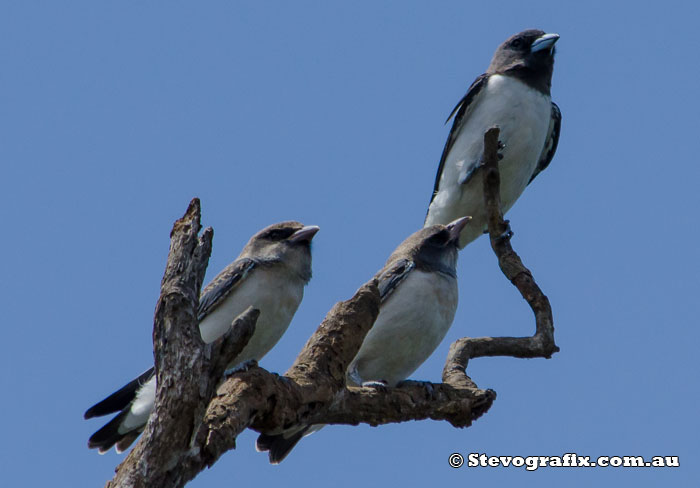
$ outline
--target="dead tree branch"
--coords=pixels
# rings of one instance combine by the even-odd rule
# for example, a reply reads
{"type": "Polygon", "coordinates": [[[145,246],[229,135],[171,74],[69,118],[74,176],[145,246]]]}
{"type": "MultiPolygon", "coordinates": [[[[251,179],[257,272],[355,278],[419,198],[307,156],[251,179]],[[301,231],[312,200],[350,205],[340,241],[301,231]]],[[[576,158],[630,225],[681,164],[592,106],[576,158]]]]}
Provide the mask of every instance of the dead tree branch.
{"type": "Polygon", "coordinates": [[[535,316],[536,332],[532,337],[500,337],[464,338],[457,340],[451,345],[447,362],[443,371],[443,382],[455,374],[461,375],[465,373],[469,359],[488,356],[505,356],[523,358],[533,358],[537,357],[550,358],[552,354],[559,351],[554,341],[553,317],[549,301],[535,282],[531,272],[524,266],[520,258],[512,248],[510,241],[512,234],[508,221],[504,221],[500,201],[500,176],[498,168],[498,146],[499,128],[493,127],[486,132],[484,138],[484,165],[483,170],[485,204],[488,218],[488,228],[491,246],[498,259],[500,270],[518,290],[531,307],[535,316]]]}
{"type": "Polygon", "coordinates": [[[393,389],[347,387],[345,372],[378,315],[380,301],[376,281],[372,280],[361,287],[351,299],[335,305],[302,350],[289,370],[282,377],[257,366],[233,374],[220,384],[225,365],[240,352],[252,335],[259,311],[250,309],[239,317],[229,333],[214,343],[206,346],[200,337],[196,319],[197,299],[211,249],[212,229],[207,229],[198,237],[200,226],[199,200],[193,200],[185,215],[172,227],[170,252],[155,316],[154,340],[157,380],[157,392],[155,409],[140,441],[120,466],[108,487],[181,487],[235,446],[237,436],[247,428],[266,433],[278,432],[294,424],[365,424],[374,425],[423,419],[446,420],[456,427],[466,427],[488,410],[496,397],[495,391],[479,389],[465,373],[469,359],[483,356],[548,357],[559,349],[554,345],[552,316],[549,303],[511,246],[509,225],[503,220],[500,208],[498,161],[498,129],[490,129],[485,136],[484,189],[491,243],[503,273],[516,286],[534,311],[537,331],[533,337],[463,338],[452,344],[443,372],[443,384],[408,381],[393,389]]]}
{"type": "Polygon", "coordinates": [[[258,311],[250,309],[239,317],[236,324],[223,337],[211,344],[205,345],[200,336],[197,318],[198,297],[210,254],[213,232],[211,228],[205,229],[200,238],[200,204],[198,199],[193,199],[183,217],[175,222],[171,235],[170,249],[154,319],[154,349],[157,383],[155,407],[141,439],[118,468],[115,478],[107,483],[108,487],[126,486],[135,487],[184,485],[178,478],[182,476],[171,468],[191,452],[191,439],[201,424],[202,418],[220,380],[226,365],[226,359],[235,357],[247,343],[253,333],[258,311]]]}

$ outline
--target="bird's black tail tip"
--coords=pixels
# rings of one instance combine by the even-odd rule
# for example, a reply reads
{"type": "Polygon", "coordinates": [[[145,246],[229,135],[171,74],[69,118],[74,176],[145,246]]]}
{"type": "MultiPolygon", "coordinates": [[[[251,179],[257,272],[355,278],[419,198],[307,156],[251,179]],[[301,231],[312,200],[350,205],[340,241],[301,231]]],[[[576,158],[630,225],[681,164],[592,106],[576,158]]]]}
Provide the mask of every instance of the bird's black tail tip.
{"type": "Polygon", "coordinates": [[[128,413],[128,409],[116,416],[91,436],[88,441],[88,448],[93,449],[97,449],[99,454],[104,454],[114,446],[117,453],[124,452],[135,440],[140,434],[142,429],[130,431],[125,433],[120,433],[119,428],[123,420],[128,413]]]}
{"type": "Polygon", "coordinates": [[[256,442],[256,450],[259,452],[268,452],[269,460],[270,464],[276,465],[282,462],[295,446],[308,431],[308,427],[305,427],[289,436],[282,434],[271,435],[265,434],[260,434],[256,442]]]}

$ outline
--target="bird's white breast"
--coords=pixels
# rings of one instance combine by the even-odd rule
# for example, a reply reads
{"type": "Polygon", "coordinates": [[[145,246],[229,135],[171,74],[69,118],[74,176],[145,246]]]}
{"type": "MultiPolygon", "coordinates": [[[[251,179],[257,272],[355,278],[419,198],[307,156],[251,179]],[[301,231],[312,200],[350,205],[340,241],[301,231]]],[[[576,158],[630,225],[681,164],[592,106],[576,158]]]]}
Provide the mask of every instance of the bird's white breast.
{"type": "Polygon", "coordinates": [[[551,98],[509,76],[491,75],[487,84],[472,102],[464,122],[446,159],[439,185],[439,190],[430,207],[426,225],[445,224],[464,215],[471,215],[473,219],[463,232],[460,244],[465,245],[464,237],[471,234],[471,240],[479,235],[485,227],[485,219],[481,178],[472,178],[462,185],[465,177],[480,161],[483,151],[483,137],[486,130],[497,125],[501,130],[499,139],[506,146],[501,152],[504,156],[499,165],[501,172],[501,195],[503,210],[507,211],[522,193],[534,171],[545,142],[551,116],[551,98]]]}
{"type": "Polygon", "coordinates": [[[233,365],[252,359],[259,360],[279,341],[289,325],[303,297],[304,283],[279,265],[271,268],[261,267],[255,268],[230,294],[223,302],[200,322],[200,331],[204,342],[210,343],[222,336],[230,327],[233,320],[251,305],[261,311],[257,321],[254,334],[233,365]]]}
{"type": "Polygon", "coordinates": [[[413,270],[382,305],[377,320],[367,335],[358,353],[349,367],[351,378],[358,378],[362,381],[385,381],[391,386],[407,378],[428,358],[441,342],[452,323],[457,308],[458,296],[457,279],[446,275],[413,270]]]}

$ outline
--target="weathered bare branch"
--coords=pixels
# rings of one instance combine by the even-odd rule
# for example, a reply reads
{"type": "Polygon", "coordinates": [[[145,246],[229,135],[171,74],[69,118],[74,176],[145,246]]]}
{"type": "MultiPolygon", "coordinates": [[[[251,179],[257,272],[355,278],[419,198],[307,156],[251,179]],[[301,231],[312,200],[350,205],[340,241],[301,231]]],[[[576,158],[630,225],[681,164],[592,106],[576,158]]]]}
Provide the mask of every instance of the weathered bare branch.
{"type": "Polygon", "coordinates": [[[205,345],[201,338],[197,320],[198,297],[210,255],[213,232],[209,227],[200,235],[200,204],[198,199],[193,199],[183,217],[175,222],[171,234],[170,249],[154,319],[154,349],[157,383],[155,407],[141,439],[118,468],[116,476],[107,486],[118,487],[174,486],[184,484],[172,479],[182,478],[175,466],[190,451],[193,435],[198,429],[207,406],[221,377],[221,365],[217,358],[219,353],[235,354],[243,348],[252,334],[257,312],[250,311],[241,319],[244,323],[235,331],[231,331],[214,344],[205,345]],[[212,362],[212,353],[216,356],[212,362]]]}
{"type": "Polygon", "coordinates": [[[372,425],[423,419],[447,420],[456,426],[465,427],[488,410],[496,393],[458,384],[434,384],[426,382],[404,382],[399,387],[386,389],[346,387],[345,374],[348,365],[357,352],[379,311],[379,295],[374,279],[359,289],[350,300],[336,304],[310,339],[288,372],[282,378],[259,368],[235,375],[219,388],[219,395],[212,401],[205,420],[208,441],[204,445],[212,463],[226,450],[235,447],[235,437],[247,427],[262,432],[276,432],[289,425],[304,424],[343,424],[356,425],[363,422],[372,425]]]}
{"type": "Polygon", "coordinates": [[[279,429],[284,425],[302,423],[312,413],[331,403],[336,392],[344,387],[345,370],[377,316],[379,308],[379,295],[375,280],[373,280],[360,288],[350,300],[335,305],[310,339],[287,374],[282,377],[259,368],[233,375],[220,387],[218,396],[212,401],[206,416],[203,448],[208,457],[207,461],[212,462],[227,450],[235,447],[235,437],[249,426],[262,430],[279,429]]]}
{"type": "Polygon", "coordinates": [[[234,321],[234,327],[222,338],[206,346],[200,338],[196,317],[197,299],[211,249],[212,230],[207,228],[199,238],[200,220],[199,200],[193,200],[184,217],[176,222],[171,233],[171,247],[155,318],[154,340],[158,389],[155,409],[141,440],[118,468],[116,477],[107,486],[144,486],[180,487],[236,445],[236,438],[246,428],[273,433],[295,424],[366,424],[373,425],[424,419],[446,420],[456,427],[466,427],[488,410],[496,397],[495,391],[479,389],[465,372],[469,359],[486,356],[549,357],[559,350],[554,342],[552,313],[547,299],[510,245],[510,227],[501,214],[498,163],[498,128],[485,133],[484,193],[491,244],[504,274],[516,286],[535,314],[536,332],[532,337],[463,338],[452,344],[443,372],[443,384],[407,381],[394,388],[360,388],[346,386],[346,370],[378,315],[380,299],[375,279],[363,285],[352,298],[333,307],[284,376],[269,372],[255,365],[233,374],[217,387],[226,366],[240,352],[252,335],[259,312],[250,308],[234,321]]]}
{"type": "Polygon", "coordinates": [[[376,280],[374,279],[361,287],[350,300],[336,304],[306,344],[285,376],[300,382],[311,380],[326,380],[329,376],[337,387],[345,384],[345,373],[348,366],[359,350],[366,335],[379,314],[380,299],[376,280]]]}
{"type": "Polygon", "coordinates": [[[495,391],[468,387],[456,387],[446,383],[438,384],[416,381],[405,381],[395,388],[379,389],[350,387],[343,391],[328,411],[316,418],[310,416],[309,423],[321,423],[354,425],[364,423],[375,426],[391,423],[430,419],[435,420],[446,420],[456,427],[467,427],[489,409],[495,397],[495,391]]]}
{"type": "Polygon", "coordinates": [[[551,308],[547,298],[535,282],[531,272],[524,266],[520,258],[512,248],[510,242],[512,235],[509,223],[503,220],[500,202],[500,177],[498,167],[498,145],[499,129],[495,127],[488,130],[484,137],[484,166],[483,170],[485,202],[488,220],[488,227],[491,246],[498,259],[502,272],[520,292],[534,312],[536,324],[535,336],[521,338],[503,337],[462,338],[451,345],[448,360],[443,371],[443,381],[464,375],[469,359],[487,356],[508,356],[522,358],[532,358],[537,357],[550,358],[552,354],[559,351],[554,341],[554,329],[551,308]]]}
{"type": "MultiPolygon", "coordinates": [[[[219,383],[225,371],[235,360],[245,347],[255,331],[256,322],[261,312],[251,306],[234,320],[229,330],[221,337],[208,346],[207,356],[210,365],[209,372],[211,383],[215,385],[219,383]]],[[[214,395],[205,395],[210,399],[214,395]]]]}

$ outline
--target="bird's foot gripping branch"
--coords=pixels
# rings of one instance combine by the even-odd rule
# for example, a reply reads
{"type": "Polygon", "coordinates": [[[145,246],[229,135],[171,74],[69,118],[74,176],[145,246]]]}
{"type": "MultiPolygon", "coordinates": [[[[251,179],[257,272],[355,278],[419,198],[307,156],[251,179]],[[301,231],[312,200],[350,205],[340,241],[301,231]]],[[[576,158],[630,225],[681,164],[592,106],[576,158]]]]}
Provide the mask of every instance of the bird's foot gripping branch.
{"type": "Polygon", "coordinates": [[[374,425],[423,419],[446,420],[456,427],[466,427],[488,410],[496,397],[495,391],[479,389],[466,373],[468,359],[486,356],[549,357],[558,350],[554,342],[552,313],[547,299],[510,245],[510,236],[500,210],[498,160],[498,129],[490,129],[485,136],[484,190],[491,244],[504,274],[516,286],[536,314],[536,334],[530,338],[463,338],[452,344],[442,375],[443,383],[405,382],[394,388],[364,388],[346,386],[346,371],[378,315],[380,299],[376,281],[372,280],[361,287],[352,298],[334,306],[300,353],[291,368],[282,377],[257,366],[233,374],[220,383],[226,366],[245,346],[253,333],[258,312],[250,309],[239,317],[229,333],[211,344],[205,344],[200,337],[196,318],[197,300],[211,249],[212,231],[208,228],[200,235],[200,203],[194,199],[183,217],[175,223],[171,235],[171,246],[155,317],[154,332],[157,384],[155,409],[139,442],[118,468],[114,479],[106,484],[110,487],[182,487],[227,451],[234,448],[237,436],[248,427],[263,433],[277,433],[294,424],[366,424],[374,425]]]}

